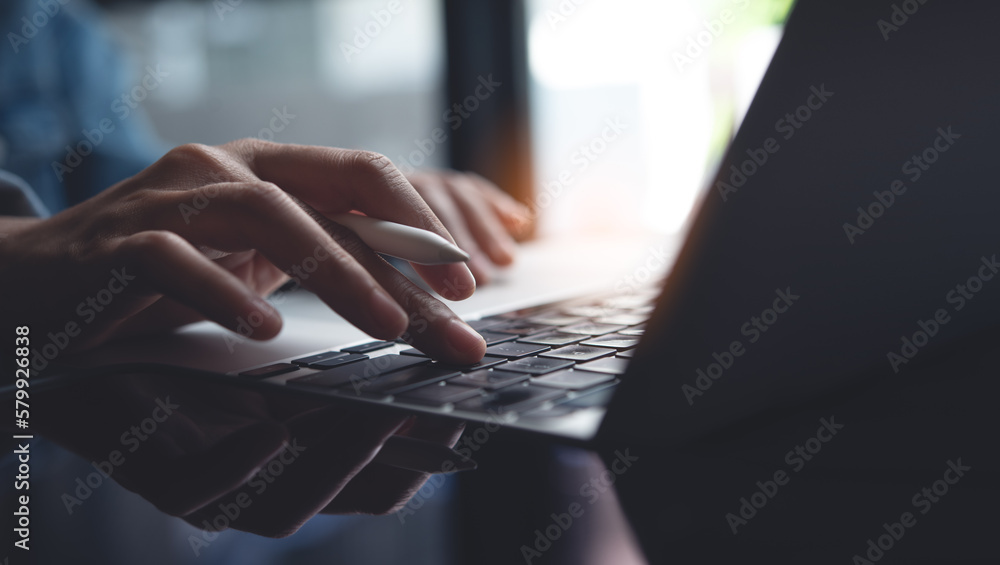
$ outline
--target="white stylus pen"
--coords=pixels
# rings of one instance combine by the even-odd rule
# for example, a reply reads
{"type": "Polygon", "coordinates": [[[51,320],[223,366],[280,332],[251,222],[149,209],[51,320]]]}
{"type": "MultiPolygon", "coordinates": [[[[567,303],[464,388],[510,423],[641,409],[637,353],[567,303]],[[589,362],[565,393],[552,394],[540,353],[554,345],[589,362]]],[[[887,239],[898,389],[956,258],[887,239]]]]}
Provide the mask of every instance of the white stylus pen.
{"type": "Polygon", "coordinates": [[[361,240],[375,251],[415,263],[430,265],[464,262],[469,260],[469,255],[443,237],[429,231],[392,222],[349,213],[328,216],[331,220],[346,227],[357,234],[361,240]]]}

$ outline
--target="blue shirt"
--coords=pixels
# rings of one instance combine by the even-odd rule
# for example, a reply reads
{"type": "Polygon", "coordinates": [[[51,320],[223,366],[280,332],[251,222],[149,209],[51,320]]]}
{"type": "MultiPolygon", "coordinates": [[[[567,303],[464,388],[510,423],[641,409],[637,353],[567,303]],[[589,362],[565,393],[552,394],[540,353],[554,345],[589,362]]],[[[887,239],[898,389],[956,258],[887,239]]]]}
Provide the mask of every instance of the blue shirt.
{"type": "Polygon", "coordinates": [[[0,177],[0,215],[23,215],[24,201],[32,202],[37,215],[56,212],[80,202],[145,168],[165,152],[141,108],[115,111],[122,97],[141,85],[118,52],[100,18],[99,12],[86,2],[74,0],[63,5],[57,0],[46,3],[24,0],[8,0],[0,4],[0,29],[4,34],[4,44],[0,49],[0,169],[7,172],[0,177]],[[25,196],[16,208],[17,192],[25,196]],[[23,194],[27,188],[35,194],[23,194]]]}

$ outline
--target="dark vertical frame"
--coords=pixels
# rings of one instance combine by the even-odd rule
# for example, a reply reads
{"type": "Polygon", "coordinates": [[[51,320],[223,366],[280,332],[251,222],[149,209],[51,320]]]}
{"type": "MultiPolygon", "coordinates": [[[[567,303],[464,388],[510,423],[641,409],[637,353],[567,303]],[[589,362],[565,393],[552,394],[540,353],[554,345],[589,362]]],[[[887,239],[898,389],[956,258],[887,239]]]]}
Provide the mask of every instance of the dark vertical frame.
{"type": "Polygon", "coordinates": [[[493,81],[502,83],[450,133],[449,157],[451,168],[475,172],[489,179],[521,201],[530,204],[533,199],[533,176],[528,93],[527,42],[525,0],[444,0],[446,36],[447,92],[449,108],[473,95],[482,78],[492,77],[493,81]]]}

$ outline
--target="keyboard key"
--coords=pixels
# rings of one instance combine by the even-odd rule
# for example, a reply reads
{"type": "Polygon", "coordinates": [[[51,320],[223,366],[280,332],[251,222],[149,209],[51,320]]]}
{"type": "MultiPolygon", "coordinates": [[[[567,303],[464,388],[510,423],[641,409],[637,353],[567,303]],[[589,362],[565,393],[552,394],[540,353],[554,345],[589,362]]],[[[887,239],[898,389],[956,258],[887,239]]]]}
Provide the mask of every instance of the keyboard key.
{"type": "Polygon", "coordinates": [[[451,379],[449,383],[459,384],[466,386],[480,387],[489,390],[495,390],[518,383],[527,381],[530,377],[530,374],[512,372],[501,370],[480,370],[451,379]]]}
{"type": "Polygon", "coordinates": [[[586,363],[576,365],[574,370],[590,371],[618,375],[624,373],[629,360],[615,357],[609,357],[586,363]]]}
{"type": "Polygon", "coordinates": [[[529,385],[517,385],[500,389],[479,397],[474,397],[455,404],[455,409],[476,412],[498,412],[502,413],[523,411],[549,401],[554,401],[565,396],[565,390],[529,385]]]}
{"type": "Polygon", "coordinates": [[[397,401],[436,406],[441,406],[454,403],[482,395],[479,389],[445,382],[435,385],[425,386],[399,395],[397,401]]]}
{"type": "Polygon", "coordinates": [[[563,326],[584,322],[588,320],[580,316],[574,316],[563,314],[556,312],[552,312],[533,316],[526,320],[532,323],[554,326],[563,326]]]}
{"type": "Polygon", "coordinates": [[[455,365],[445,364],[450,368],[459,369],[462,373],[475,371],[481,369],[487,369],[507,362],[506,358],[487,355],[477,363],[470,365],[455,365]]]}
{"type": "Polygon", "coordinates": [[[299,370],[299,367],[293,364],[287,363],[277,363],[253,369],[239,373],[239,376],[262,379],[299,370]]]}
{"type": "Polygon", "coordinates": [[[613,297],[604,301],[602,305],[612,308],[618,308],[630,310],[648,306],[651,301],[655,300],[657,294],[633,294],[613,297]]]}
{"type": "Polygon", "coordinates": [[[647,321],[648,316],[643,314],[623,313],[610,316],[596,318],[594,321],[598,323],[631,326],[641,324],[647,321]]]}
{"type": "Polygon", "coordinates": [[[358,354],[348,354],[336,357],[332,357],[310,363],[309,367],[316,369],[328,369],[369,359],[368,355],[358,354]]]}
{"type": "Polygon", "coordinates": [[[588,322],[587,323],[577,324],[571,326],[560,328],[562,332],[593,336],[598,336],[616,332],[627,328],[622,325],[601,324],[588,322]]]}
{"type": "Polygon", "coordinates": [[[637,337],[640,337],[644,335],[645,329],[643,326],[632,327],[624,330],[620,330],[618,333],[622,335],[637,337]]]}
{"type": "Polygon", "coordinates": [[[548,325],[519,322],[510,325],[493,328],[489,331],[505,334],[520,336],[525,336],[537,334],[550,331],[555,329],[553,325],[548,325]]]}
{"type": "Polygon", "coordinates": [[[612,374],[566,370],[537,377],[531,379],[532,384],[543,386],[573,390],[580,390],[589,388],[593,386],[614,380],[616,376],[612,374]]]}
{"type": "Polygon", "coordinates": [[[349,353],[355,353],[359,354],[368,353],[386,348],[394,345],[394,341],[376,341],[344,348],[341,351],[349,353]]]}
{"type": "Polygon", "coordinates": [[[613,355],[615,350],[605,348],[593,347],[578,345],[573,345],[540,354],[540,357],[549,358],[561,359],[579,362],[585,362],[613,355]]]}
{"type": "Polygon", "coordinates": [[[491,331],[480,331],[479,333],[481,334],[486,342],[487,346],[491,346],[496,344],[515,340],[518,336],[516,334],[502,333],[491,331]]]}
{"type": "Polygon", "coordinates": [[[501,319],[507,321],[508,323],[513,320],[521,320],[535,312],[535,308],[529,307],[530,308],[521,309],[491,316],[493,318],[501,319]]]}
{"type": "Polygon", "coordinates": [[[541,357],[531,357],[518,360],[512,361],[504,365],[504,371],[510,371],[539,375],[570,367],[574,362],[560,359],[552,359],[541,357]]]}
{"type": "Polygon", "coordinates": [[[411,356],[429,358],[429,356],[421,351],[414,348],[411,348],[400,351],[400,355],[407,355],[411,356]]]}
{"type": "Polygon", "coordinates": [[[351,394],[384,395],[389,394],[394,395],[402,393],[455,377],[461,374],[459,371],[441,366],[437,364],[410,367],[374,377],[357,379],[348,384],[341,387],[340,392],[351,394]]]}
{"type": "Polygon", "coordinates": [[[546,345],[556,347],[577,343],[589,338],[586,336],[575,334],[570,334],[558,332],[544,334],[518,339],[519,343],[527,343],[539,345],[546,345]]]}
{"type": "Polygon", "coordinates": [[[292,363],[302,366],[310,367],[312,363],[331,359],[339,357],[345,357],[349,354],[338,351],[329,351],[321,353],[308,356],[303,358],[292,360],[292,363]]]}
{"type": "Polygon", "coordinates": [[[478,320],[467,321],[466,323],[475,330],[479,332],[494,326],[508,323],[508,320],[500,318],[491,317],[478,320]]]}
{"type": "Polygon", "coordinates": [[[560,311],[565,315],[585,317],[586,318],[591,318],[611,315],[614,314],[619,313],[619,310],[599,305],[582,305],[565,307],[560,311]]]}
{"type": "Polygon", "coordinates": [[[631,359],[634,355],[635,350],[634,349],[630,349],[630,350],[621,351],[617,352],[616,356],[620,358],[624,358],[631,359]]]}
{"type": "Polygon", "coordinates": [[[515,342],[508,342],[494,345],[487,348],[485,353],[488,355],[504,357],[510,359],[516,359],[540,353],[549,350],[549,347],[515,342]]]}
{"type": "Polygon", "coordinates": [[[584,341],[583,346],[611,348],[619,350],[625,350],[633,348],[637,346],[639,342],[639,338],[612,334],[584,341]]]}
{"type": "Polygon", "coordinates": [[[373,379],[375,377],[412,366],[422,364],[429,363],[429,359],[410,356],[392,355],[386,355],[369,360],[365,355],[363,360],[340,366],[289,381],[298,384],[333,388],[373,379]]]}

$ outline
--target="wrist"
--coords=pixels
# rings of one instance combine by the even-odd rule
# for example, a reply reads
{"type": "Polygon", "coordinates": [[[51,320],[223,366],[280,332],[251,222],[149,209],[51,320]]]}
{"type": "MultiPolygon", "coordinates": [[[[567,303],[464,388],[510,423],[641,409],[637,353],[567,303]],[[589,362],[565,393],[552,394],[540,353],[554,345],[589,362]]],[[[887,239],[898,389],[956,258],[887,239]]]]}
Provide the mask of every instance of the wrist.
{"type": "Polygon", "coordinates": [[[7,238],[14,236],[27,229],[35,225],[39,222],[43,221],[43,218],[35,217],[22,217],[0,216],[0,243],[7,238]]]}

